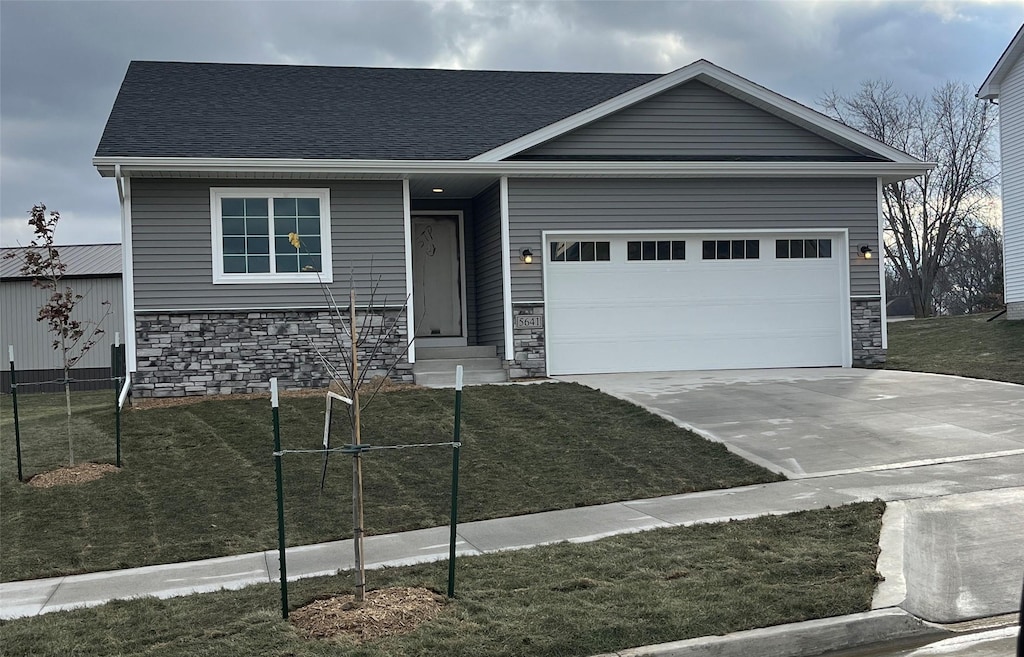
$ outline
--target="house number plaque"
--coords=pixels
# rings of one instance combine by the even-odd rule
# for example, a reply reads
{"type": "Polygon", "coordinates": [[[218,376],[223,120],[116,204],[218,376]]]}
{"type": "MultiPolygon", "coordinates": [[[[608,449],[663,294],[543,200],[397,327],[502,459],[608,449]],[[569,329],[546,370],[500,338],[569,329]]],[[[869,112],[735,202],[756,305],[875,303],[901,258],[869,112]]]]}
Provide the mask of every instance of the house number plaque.
{"type": "Polygon", "coordinates": [[[515,329],[522,329],[543,328],[543,317],[539,315],[520,315],[515,317],[515,329]]]}

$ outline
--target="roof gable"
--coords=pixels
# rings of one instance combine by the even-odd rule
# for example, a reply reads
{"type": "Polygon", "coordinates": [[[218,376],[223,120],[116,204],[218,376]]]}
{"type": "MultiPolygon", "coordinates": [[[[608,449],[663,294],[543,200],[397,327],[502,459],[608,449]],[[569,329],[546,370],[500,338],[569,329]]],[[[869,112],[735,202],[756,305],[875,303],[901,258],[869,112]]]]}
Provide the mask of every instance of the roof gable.
{"type": "Polygon", "coordinates": [[[1022,25],[981,86],[977,95],[980,99],[991,99],[998,98],[1000,93],[1000,85],[1024,52],[1024,25],[1022,25]]]}
{"type": "Polygon", "coordinates": [[[773,160],[844,161],[873,159],[861,152],[848,148],[697,80],[691,80],[594,121],[517,155],[513,159],[542,160],[546,159],[593,160],[644,159],[657,160],[773,160]]]}
{"type": "Polygon", "coordinates": [[[912,164],[921,163],[917,159],[838,122],[820,113],[717,66],[706,60],[701,60],[625,92],[620,95],[473,158],[477,162],[493,162],[512,157],[538,145],[693,80],[697,80],[828,139],[852,149],[891,162],[912,164]]]}
{"type": "Polygon", "coordinates": [[[131,62],[98,146],[96,157],[281,158],[375,160],[465,160],[614,97],[658,77],[648,74],[565,73],[404,69],[156,62],[131,62]]]}

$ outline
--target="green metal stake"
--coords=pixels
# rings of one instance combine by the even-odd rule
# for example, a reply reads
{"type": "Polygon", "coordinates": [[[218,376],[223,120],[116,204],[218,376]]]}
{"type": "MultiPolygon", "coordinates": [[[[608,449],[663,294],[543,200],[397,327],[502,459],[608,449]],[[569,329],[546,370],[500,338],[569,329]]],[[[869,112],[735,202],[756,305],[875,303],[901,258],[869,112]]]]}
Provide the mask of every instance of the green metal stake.
{"type": "Polygon", "coordinates": [[[24,482],[23,474],[21,444],[20,439],[20,426],[18,408],[16,375],[13,345],[9,345],[10,381],[12,397],[13,410],[16,444],[17,474],[19,482],[24,482]]]}
{"type": "Polygon", "coordinates": [[[278,538],[282,615],[282,619],[288,619],[287,577],[286,568],[285,528],[281,446],[278,391],[278,379],[275,377],[270,380],[271,387],[274,445],[278,525],[278,538]]]}
{"type": "Polygon", "coordinates": [[[455,594],[455,567],[457,532],[459,471],[460,445],[461,406],[463,382],[463,367],[459,364],[456,369],[456,384],[453,457],[452,474],[451,500],[450,541],[447,596],[452,599],[455,594]]]}

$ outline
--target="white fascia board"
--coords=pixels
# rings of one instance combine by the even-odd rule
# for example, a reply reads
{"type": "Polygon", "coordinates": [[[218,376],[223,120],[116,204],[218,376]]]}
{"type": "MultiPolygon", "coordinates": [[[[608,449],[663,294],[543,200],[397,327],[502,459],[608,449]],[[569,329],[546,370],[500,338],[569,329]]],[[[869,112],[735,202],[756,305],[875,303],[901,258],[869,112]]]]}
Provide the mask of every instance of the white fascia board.
{"type": "Polygon", "coordinates": [[[699,60],[588,109],[474,157],[471,161],[494,162],[510,157],[677,86],[698,78],[714,80],[716,88],[757,100],[774,109],[776,114],[815,126],[827,135],[849,142],[894,162],[908,164],[921,162],[917,159],[830,118],[825,115],[704,60],[699,60]]]}
{"type": "Polygon", "coordinates": [[[724,161],[720,162],[694,161],[677,162],[649,161],[550,162],[510,161],[497,162],[430,160],[339,160],[207,158],[94,158],[93,163],[103,175],[112,175],[115,167],[120,166],[123,175],[164,173],[179,175],[217,173],[226,175],[237,174],[315,173],[357,178],[371,175],[398,181],[414,175],[451,175],[466,174],[527,177],[883,177],[888,183],[920,175],[935,168],[935,164],[914,160],[906,162],[804,162],[724,161]]]}
{"type": "Polygon", "coordinates": [[[979,89],[977,97],[981,99],[994,99],[999,97],[1001,83],[1024,52],[1024,25],[1022,25],[979,89]]]}

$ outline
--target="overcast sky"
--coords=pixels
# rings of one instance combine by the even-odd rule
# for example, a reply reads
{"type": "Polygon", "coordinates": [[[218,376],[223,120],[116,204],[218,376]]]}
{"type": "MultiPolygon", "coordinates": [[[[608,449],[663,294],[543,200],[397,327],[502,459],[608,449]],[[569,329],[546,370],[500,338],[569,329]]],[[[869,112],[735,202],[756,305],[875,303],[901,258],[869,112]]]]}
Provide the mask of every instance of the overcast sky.
{"type": "Polygon", "coordinates": [[[117,192],[112,179],[101,179],[90,163],[125,70],[131,59],[328,65],[663,73],[703,58],[810,106],[829,88],[850,93],[865,79],[886,78],[908,91],[923,94],[949,78],[979,86],[1024,20],[1024,2],[833,2],[602,2],[598,1],[524,2],[479,1],[443,2],[194,2],[183,0],[120,2],[65,2],[0,0],[0,244],[7,246],[28,243],[27,210],[40,200],[63,214],[59,243],[117,242],[120,238],[117,192]]]}

